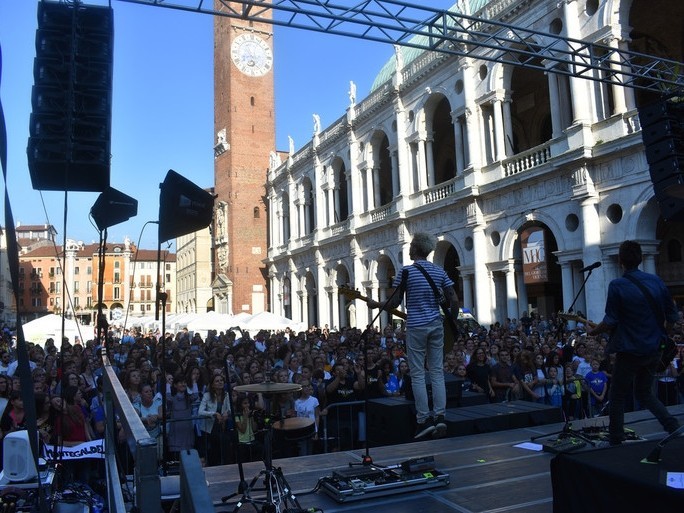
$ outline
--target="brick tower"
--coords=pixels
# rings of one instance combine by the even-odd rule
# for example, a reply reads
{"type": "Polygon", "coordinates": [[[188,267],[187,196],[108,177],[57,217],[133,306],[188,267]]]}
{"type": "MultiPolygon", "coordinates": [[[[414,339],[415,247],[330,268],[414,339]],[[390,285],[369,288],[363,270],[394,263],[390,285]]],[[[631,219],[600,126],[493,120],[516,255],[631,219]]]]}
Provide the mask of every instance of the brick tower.
{"type": "MultiPolygon", "coordinates": [[[[268,300],[266,270],[262,260],[266,257],[267,243],[266,180],[270,154],[275,148],[275,124],[272,25],[239,19],[214,16],[214,117],[216,139],[215,154],[215,187],[214,242],[215,262],[213,287],[214,309],[221,313],[258,313],[266,309],[268,300]]],[[[242,7],[238,2],[227,2],[239,12],[242,7]]],[[[216,8],[225,3],[216,1],[216,8]]]]}

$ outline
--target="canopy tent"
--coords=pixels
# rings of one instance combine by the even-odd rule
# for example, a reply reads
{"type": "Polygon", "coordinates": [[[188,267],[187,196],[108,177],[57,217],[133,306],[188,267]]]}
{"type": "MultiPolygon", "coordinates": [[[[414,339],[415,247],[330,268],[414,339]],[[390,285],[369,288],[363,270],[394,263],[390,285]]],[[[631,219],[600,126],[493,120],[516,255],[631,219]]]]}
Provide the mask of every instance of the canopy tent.
{"type": "MultiPolygon", "coordinates": [[[[54,314],[49,314],[29,322],[22,325],[25,339],[28,342],[32,342],[44,347],[46,341],[49,337],[53,339],[57,348],[61,350],[62,338],[62,317],[54,314]]],[[[77,336],[83,341],[88,339],[92,331],[92,326],[82,326],[74,320],[64,318],[64,336],[68,338],[69,342],[73,344],[77,336]],[[82,329],[89,330],[87,333],[82,333],[82,329]]]]}
{"type": "Polygon", "coordinates": [[[265,311],[254,315],[246,321],[244,330],[245,329],[253,334],[261,330],[276,331],[281,331],[288,327],[295,332],[303,331],[306,329],[305,324],[270,312],[265,311]]]}
{"type": "Polygon", "coordinates": [[[205,339],[209,330],[215,330],[216,332],[227,331],[228,329],[237,325],[233,316],[227,314],[223,314],[212,311],[204,313],[196,314],[195,318],[187,322],[186,326],[189,332],[199,332],[205,339]]]}

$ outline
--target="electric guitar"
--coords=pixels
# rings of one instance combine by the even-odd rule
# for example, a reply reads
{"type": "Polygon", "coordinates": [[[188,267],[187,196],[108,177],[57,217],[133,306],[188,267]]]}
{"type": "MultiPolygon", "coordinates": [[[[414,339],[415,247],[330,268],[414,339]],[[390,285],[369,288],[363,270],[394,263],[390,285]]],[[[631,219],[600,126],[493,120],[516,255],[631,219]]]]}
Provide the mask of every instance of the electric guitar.
{"type": "Polygon", "coordinates": [[[591,328],[596,328],[597,324],[575,314],[563,312],[560,312],[557,314],[561,319],[579,322],[591,328]]]}
{"type": "MultiPolygon", "coordinates": [[[[656,369],[657,372],[663,372],[667,369],[677,353],[677,345],[671,337],[664,337],[661,343],[660,348],[661,355],[659,364],[656,369]]],[[[596,323],[587,320],[574,314],[559,312],[558,317],[568,320],[573,320],[584,323],[586,325],[592,328],[597,327],[596,323]]],[[[610,335],[609,341],[607,346],[608,352],[614,352],[613,348],[615,345],[614,336],[615,330],[613,330],[610,335]]]]}
{"type": "MultiPolygon", "coordinates": [[[[444,346],[445,352],[449,352],[453,347],[455,339],[462,331],[457,325],[450,312],[445,311],[443,316],[444,336],[444,346]]],[[[357,290],[342,286],[338,288],[340,294],[350,300],[358,299],[368,303],[369,299],[368,297],[364,296],[357,290]]],[[[388,312],[406,321],[407,315],[405,312],[395,309],[388,312]]]]}

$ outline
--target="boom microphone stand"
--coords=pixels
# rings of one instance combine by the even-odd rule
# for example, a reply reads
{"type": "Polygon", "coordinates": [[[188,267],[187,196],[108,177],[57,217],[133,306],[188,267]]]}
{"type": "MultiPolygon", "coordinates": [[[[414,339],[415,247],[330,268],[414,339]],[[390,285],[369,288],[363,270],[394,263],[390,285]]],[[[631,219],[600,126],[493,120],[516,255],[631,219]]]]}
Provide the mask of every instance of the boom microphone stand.
{"type": "Polygon", "coordinates": [[[364,429],[365,433],[364,448],[364,454],[360,463],[349,462],[349,466],[360,465],[368,466],[373,464],[373,460],[370,455],[368,429],[368,420],[369,402],[368,385],[369,381],[368,370],[368,346],[370,337],[372,334],[372,327],[384,310],[389,312],[387,306],[389,302],[397,293],[402,288],[398,286],[378,311],[362,334],[361,341],[363,345],[364,361],[364,429]]]}

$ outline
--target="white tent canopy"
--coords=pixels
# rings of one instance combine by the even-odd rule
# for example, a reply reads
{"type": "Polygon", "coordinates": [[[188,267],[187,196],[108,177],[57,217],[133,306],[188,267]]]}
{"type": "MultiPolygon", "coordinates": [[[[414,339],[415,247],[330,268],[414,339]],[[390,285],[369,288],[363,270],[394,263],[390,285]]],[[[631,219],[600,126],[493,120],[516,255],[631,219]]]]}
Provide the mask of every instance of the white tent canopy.
{"type": "Polygon", "coordinates": [[[217,332],[226,331],[230,328],[236,326],[235,320],[232,315],[218,313],[214,311],[210,311],[205,313],[197,314],[195,318],[187,322],[186,326],[189,332],[199,332],[205,339],[209,330],[214,330],[217,332]]]}
{"type": "MultiPolygon", "coordinates": [[[[62,337],[62,317],[54,314],[49,314],[29,322],[22,325],[24,336],[26,341],[35,343],[43,347],[48,338],[53,338],[56,348],[61,349],[62,337]]],[[[83,341],[89,339],[93,328],[92,326],[81,326],[74,320],[64,318],[64,336],[68,338],[69,342],[73,344],[77,335],[83,341]]]]}
{"type": "Polygon", "coordinates": [[[306,329],[304,324],[270,312],[265,311],[254,315],[245,322],[245,329],[248,330],[252,335],[260,330],[279,331],[283,330],[288,327],[296,332],[302,331],[306,329]]]}

